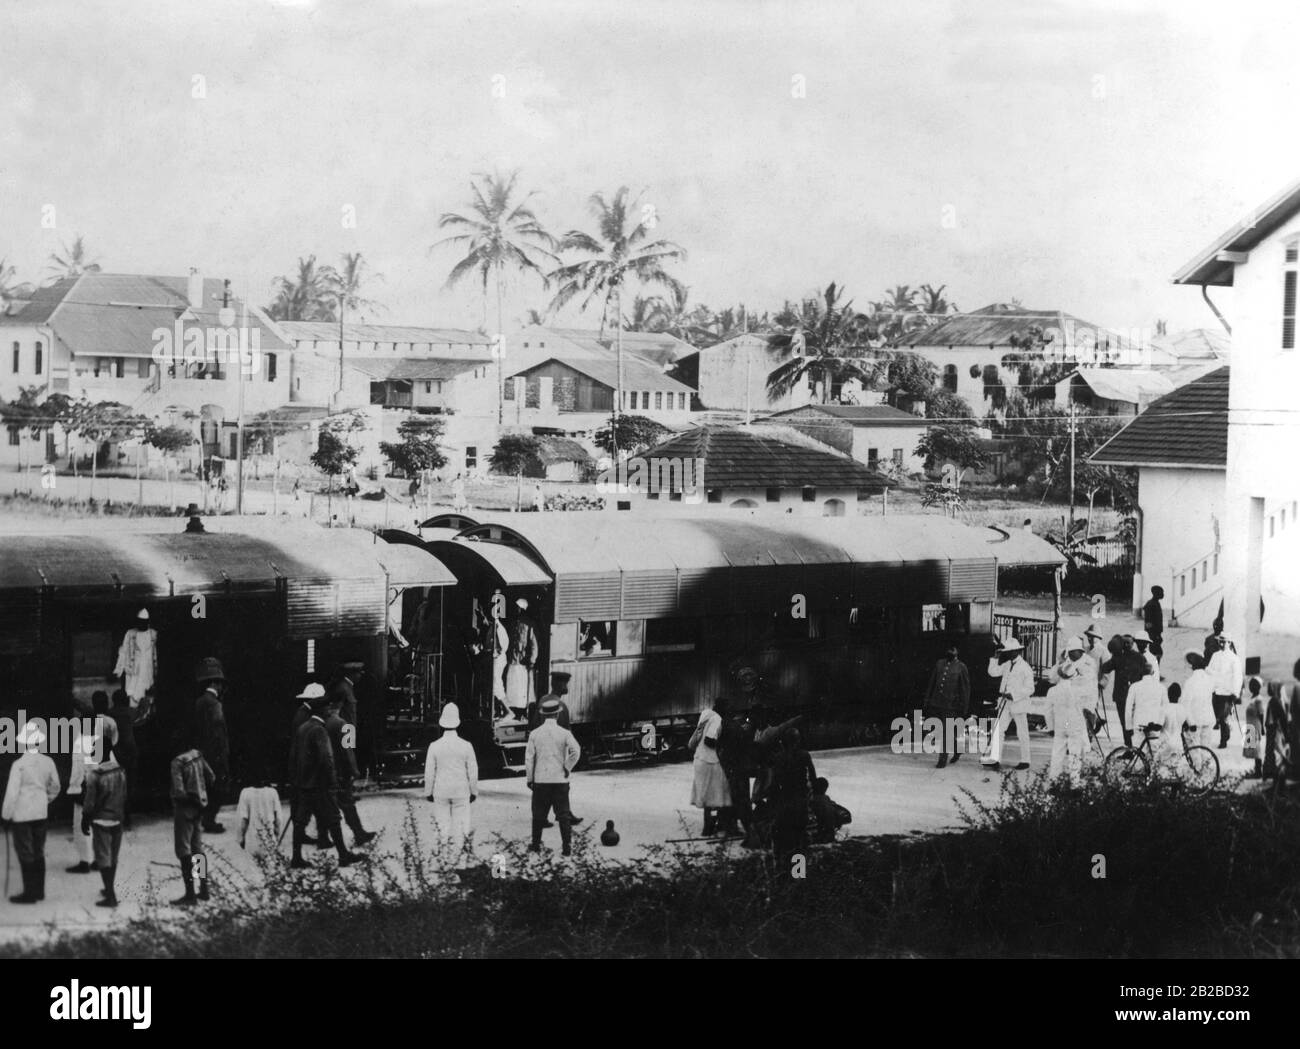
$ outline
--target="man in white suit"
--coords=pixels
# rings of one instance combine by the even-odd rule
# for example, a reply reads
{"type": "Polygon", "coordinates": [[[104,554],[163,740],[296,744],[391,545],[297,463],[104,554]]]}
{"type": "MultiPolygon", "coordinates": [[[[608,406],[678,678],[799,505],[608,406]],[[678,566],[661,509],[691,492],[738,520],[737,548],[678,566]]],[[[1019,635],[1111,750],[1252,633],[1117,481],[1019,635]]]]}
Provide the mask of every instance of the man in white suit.
{"type": "Polygon", "coordinates": [[[470,805],[476,800],[478,785],[478,768],[473,745],[458,735],[460,719],[457,703],[448,703],[442,711],[438,722],[444,733],[430,745],[427,752],[424,779],[424,795],[434,806],[434,818],[446,853],[454,864],[464,851],[471,828],[470,805]]]}
{"type": "Polygon", "coordinates": [[[987,671],[990,676],[1001,679],[999,691],[1000,714],[994,730],[989,752],[982,760],[982,765],[992,770],[999,770],[1005,730],[1008,724],[1014,719],[1016,727],[1021,759],[1016,769],[1025,770],[1030,767],[1030,755],[1028,715],[1034,691],[1034,677],[1032,669],[1023,657],[1023,646],[1015,637],[1006,640],[990,660],[987,671]]]}

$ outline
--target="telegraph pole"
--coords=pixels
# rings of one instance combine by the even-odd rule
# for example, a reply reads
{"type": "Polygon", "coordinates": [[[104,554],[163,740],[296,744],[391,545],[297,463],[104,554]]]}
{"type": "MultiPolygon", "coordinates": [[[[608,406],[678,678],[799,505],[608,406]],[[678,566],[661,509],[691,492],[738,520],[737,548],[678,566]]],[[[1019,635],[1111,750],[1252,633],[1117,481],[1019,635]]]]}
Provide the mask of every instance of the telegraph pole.
{"type": "MultiPolygon", "coordinates": [[[[247,331],[248,320],[247,307],[247,281],[245,280],[245,297],[243,305],[243,325],[236,338],[239,347],[238,360],[238,395],[237,440],[236,515],[243,515],[244,485],[244,446],[245,432],[244,409],[244,352],[248,344],[247,331]]],[[[230,280],[226,279],[223,286],[223,309],[229,308],[230,292],[230,280]]]]}
{"type": "Polygon", "coordinates": [[[1076,435],[1076,403],[1073,398],[1073,387],[1070,391],[1069,412],[1069,487],[1069,525],[1073,526],[1075,518],[1075,457],[1076,435]]]}

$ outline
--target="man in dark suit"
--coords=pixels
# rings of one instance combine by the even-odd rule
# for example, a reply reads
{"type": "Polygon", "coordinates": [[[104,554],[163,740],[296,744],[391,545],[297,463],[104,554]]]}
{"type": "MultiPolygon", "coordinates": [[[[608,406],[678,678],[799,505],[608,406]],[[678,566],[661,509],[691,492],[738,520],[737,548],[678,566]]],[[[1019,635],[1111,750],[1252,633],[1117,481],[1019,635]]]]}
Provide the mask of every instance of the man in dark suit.
{"type": "MultiPolygon", "coordinates": [[[[950,644],[943,658],[937,661],[932,671],[926,690],[923,706],[923,717],[936,717],[945,723],[945,732],[940,742],[940,753],[936,767],[943,768],[949,763],[948,748],[948,730],[954,719],[965,718],[969,710],[971,683],[968,669],[960,659],[957,644],[950,644]]],[[[952,763],[958,761],[960,756],[955,732],[952,738],[952,763]]]]}

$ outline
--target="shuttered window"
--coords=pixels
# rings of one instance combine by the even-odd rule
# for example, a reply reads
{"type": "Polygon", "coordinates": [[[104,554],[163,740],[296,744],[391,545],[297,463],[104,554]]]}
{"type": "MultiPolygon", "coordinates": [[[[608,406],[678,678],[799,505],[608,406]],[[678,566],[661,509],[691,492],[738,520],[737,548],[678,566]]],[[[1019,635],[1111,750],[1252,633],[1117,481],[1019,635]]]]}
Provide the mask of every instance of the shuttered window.
{"type": "Polygon", "coordinates": [[[1296,297],[1297,272],[1293,269],[1285,272],[1284,279],[1284,295],[1282,333],[1282,348],[1288,350],[1295,348],[1296,297]]]}

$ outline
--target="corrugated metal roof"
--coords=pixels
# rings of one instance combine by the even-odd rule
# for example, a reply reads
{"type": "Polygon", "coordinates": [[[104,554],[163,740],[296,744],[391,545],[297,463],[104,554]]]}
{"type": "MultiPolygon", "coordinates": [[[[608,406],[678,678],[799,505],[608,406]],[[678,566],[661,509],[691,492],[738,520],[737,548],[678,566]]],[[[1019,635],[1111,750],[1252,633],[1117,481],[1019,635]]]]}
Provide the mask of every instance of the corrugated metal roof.
{"type": "Polygon", "coordinates": [[[976,311],[953,315],[925,328],[915,329],[901,336],[893,345],[897,348],[939,346],[1011,347],[1010,338],[1026,336],[1030,327],[1053,328],[1058,334],[1051,346],[1052,353],[1068,353],[1079,347],[1092,349],[1092,342],[1081,343],[1077,337],[1081,333],[1088,333],[1091,338],[1106,344],[1113,350],[1131,347],[1131,341],[1116,333],[1059,310],[1037,311],[1006,304],[993,304],[976,311]]]}
{"type": "MultiPolygon", "coordinates": [[[[624,331],[620,334],[624,355],[631,353],[643,358],[662,368],[695,351],[695,347],[667,332],[624,331]]],[[[615,350],[617,337],[615,330],[607,329],[603,332],[590,330],[559,328],[547,329],[588,350],[611,352],[615,350]]]]}
{"type": "Polygon", "coordinates": [[[344,358],[346,365],[369,376],[376,381],[446,380],[492,363],[490,359],[456,359],[431,357],[427,358],[378,358],[349,356],[344,358]]]}
{"type": "Polygon", "coordinates": [[[0,314],[0,324],[21,325],[44,324],[75,285],[79,278],[65,278],[47,286],[34,289],[29,297],[23,300],[11,302],[9,311],[0,314]]]}
{"type": "MultiPolygon", "coordinates": [[[[493,341],[491,337],[481,332],[467,330],[430,327],[352,323],[345,322],[343,326],[344,341],[368,342],[490,346],[493,341]]],[[[321,321],[279,321],[277,325],[296,341],[330,342],[337,347],[340,326],[335,322],[321,321]]]]}
{"type": "Polygon", "coordinates": [[[455,537],[446,539],[433,538],[429,543],[435,551],[446,544],[451,544],[455,549],[467,551],[487,562],[508,586],[544,586],[552,583],[552,576],[528,554],[517,548],[490,541],[477,541],[455,537]]]}
{"type": "Polygon", "coordinates": [[[1153,371],[1138,369],[1100,368],[1078,368],[1072,376],[1068,376],[1061,382],[1074,381],[1074,376],[1088,385],[1094,394],[1100,398],[1143,406],[1151,400],[1165,395],[1173,391],[1174,385],[1166,375],[1153,371]]]}
{"type": "Polygon", "coordinates": [[[1194,380],[1157,401],[1116,434],[1091,456],[1090,462],[1113,465],[1161,465],[1222,468],[1226,467],[1230,368],[1222,367],[1194,380]]]}
{"type": "MultiPolygon", "coordinates": [[[[647,390],[692,393],[691,387],[659,371],[654,365],[635,356],[625,354],[623,362],[623,389],[628,390],[647,390]]],[[[551,361],[559,363],[591,378],[610,389],[617,389],[619,372],[617,360],[611,357],[607,359],[551,356],[539,363],[514,373],[511,378],[515,375],[526,376],[551,361]]]]}

